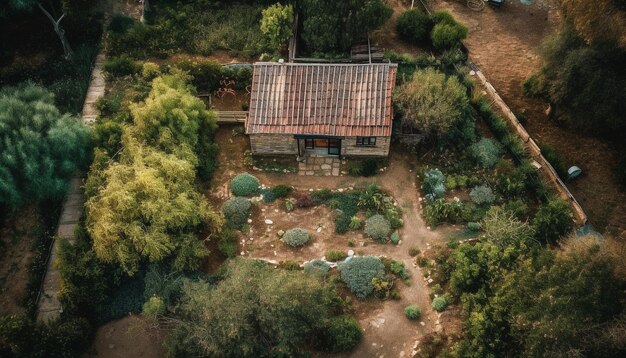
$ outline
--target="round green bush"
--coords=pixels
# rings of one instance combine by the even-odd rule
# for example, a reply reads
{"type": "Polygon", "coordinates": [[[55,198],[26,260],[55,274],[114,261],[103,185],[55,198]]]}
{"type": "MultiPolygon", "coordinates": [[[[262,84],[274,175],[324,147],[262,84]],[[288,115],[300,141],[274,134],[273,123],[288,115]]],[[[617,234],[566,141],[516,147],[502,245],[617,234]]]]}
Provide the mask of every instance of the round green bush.
{"type": "Polygon", "coordinates": [[[403,12],[398,18],[396,28],[398,35],[404,40],[413,44],[417,44],[422,42],[427,39],[433,25],[431,20],[428,15],[417,9],[413,9],[403,12]]]}
{"type": "Polygon", "coordinates": [[[435,297],[432,303],[432,307],[438,312],[441,312],[445,310],[448,304],[447,299],[444,297],[445,296],[435,297]]]}
{"type": "Polygon", "coordinates": [[[434,47],[440,50],[444,50],[452,48],[459,45],[460,41],[466,38],[467,34],[467,28],[460,24],[452,24],[444,22],[436,23],[431,32],[431,39],[434,47]]]}
{"type": "Polygon", "coordinates": [[[474,187],[471,191],[469,195],[473,202],[477,205],[489,204],[493,203],[495,199],[495,195],[490,187],[484,185],[474,187]]]}
{"type": "Polygon", "coordinates": [[[389,221],[383,216],[377,214],[367,219],[365,225],[365,231],[367,235],[375,240],[382,240],[386,239],[389,235],[391,231],[391,227],[389,221]]]}
{"type": "Polygon", "coordinates": [[[247,221],[251,204],[249,200],[245,198],[241,197],[233,197],[224,203],[222,209],[226,222],[227,226],[233,228],[240,229],[247,221]]]}
{"type": "Polygon", "coordinates": [[[435,168],[426,170],[423,175],[422,190],[425,196],[429,201],[433,201],[434,199],[442,197],[445,193],[445,177],[439,169],[435,168]]]}
{"type": "Polygon", "coordinates": [[[322,260],[317,259],[308,262],[304,264],[304,271],[307,273],[311,273],[316,274],[323,275],[329,272],[331,268],[330,266],[331,265],[326,262],[322,260]]]}
{"type": "Polygon", "coordinates": [[[372,279],[379,276],[383,275],[385,267],[383,263],[379,258],[371,256],[356,256],[345,262],[340,264],[338,268],[341,273],[341,277],[351,291],[359,298],[363,299],[373,292],[374,288],[372,284],[372,279]]]}
{"type": "Polygon", "coordinates": [[[258,179],[254,176],[248,173],[241,173],[233,178],[230,183],[231,190],[235,195],[240,196],[246,196],[244,197],[255,195],[259,193],[260,183],[258,179]]]}
{"type": "Polygon", "coordinates": [[[288,245],[293,247],[297,247],[305,245],[310,239],[310,235],[307,230],[300,228],[293,228],[286,231],[282,237],[281,240],[288,245]]]}
{"type": "Polygon", "coordinates": [[[501,149],[499,145],[491,139],[487,138],[483,138],[476,143],[472,144],[469,148],[470,154],[479,165],[486,168],[490,168],[497,164],[500,160],[501,156],[501,149]]]}
{"type": "Polygon", "coordinates": [[[353,317],[349,315],[342,315],[330,319],[326,331],[325,348],[330,351],[335,353],[351,351],[358,345],[362,338],[362,331],[358,321],[353,317]]]}
{"type": "Polygon", "coordinates": [[[418,320],[421,316],[421,311],[418,305],[414,304],[407,306],[404,311],[406,317],[411,320],[418,320]]]}

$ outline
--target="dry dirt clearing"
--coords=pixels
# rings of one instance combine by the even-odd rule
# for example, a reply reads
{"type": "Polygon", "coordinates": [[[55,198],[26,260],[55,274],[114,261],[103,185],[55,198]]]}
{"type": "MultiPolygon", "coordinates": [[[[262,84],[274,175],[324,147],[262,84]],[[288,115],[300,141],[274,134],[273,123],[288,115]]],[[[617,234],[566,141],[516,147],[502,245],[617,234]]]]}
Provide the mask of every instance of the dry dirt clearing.
{"type": "Polygon", "coordinates": [[[610,232],[619,234],[626,226],[626,194],[616,181],[613,174],[613,170],[620,155],[619,149],[598,139],[560,127],[549,121],[545,113],[548,104],[541,100],[525,98],[522,93],[522,82],[541,67],[541,60],[539,47],[543,39],[551,35],[557,28],[559,21],[558,9],[555,0],[537,0],[533,5],[523,5],[517,0],[508,0],[499,10],[486,6],[482,12],[472,11],[464,5],[465,1],[451,0],[428,0],[429,5],[435,10],[447,10],[469,29],[469,34],[465,44],[469,50],[470,58],[482,71],[514,112],[522,114],[527,120],[525,127],[533,138],[540,144],[546,144],[554,147],[567,167],[577,165],[583,169],[584,175],[576,181],[566,184],[588,215],[591,223],[601,232],[610,232]]]}

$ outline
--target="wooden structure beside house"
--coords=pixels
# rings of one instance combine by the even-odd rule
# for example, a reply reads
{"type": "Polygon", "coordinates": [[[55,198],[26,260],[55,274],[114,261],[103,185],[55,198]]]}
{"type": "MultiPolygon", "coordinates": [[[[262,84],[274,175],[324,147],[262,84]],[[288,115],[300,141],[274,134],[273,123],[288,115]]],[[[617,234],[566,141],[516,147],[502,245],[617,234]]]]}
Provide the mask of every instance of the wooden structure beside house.
{"type": "Polygon", "coordinates": [[[246,132],[250,138],[252,153],[258,155],[295,155],[305,157],[310,154],[336,156],[388,156],[392,126],[392,95],[396,79],[397,65],[388,63],[368,64],[313,64],[291,63],[255,63],[254,69],[249,110],[246,122],[246,132]]]}

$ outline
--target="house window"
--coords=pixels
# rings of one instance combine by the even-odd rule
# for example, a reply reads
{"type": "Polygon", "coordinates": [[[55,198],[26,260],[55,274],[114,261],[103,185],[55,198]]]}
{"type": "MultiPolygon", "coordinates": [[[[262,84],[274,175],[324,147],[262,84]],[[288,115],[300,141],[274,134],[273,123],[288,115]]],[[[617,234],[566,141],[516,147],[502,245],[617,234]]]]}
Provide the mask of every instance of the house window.
{"type": "Polygon", "coordinates": [[[305,148],[308,149],[314,149],[314,143],[313,139],[305,139],[305,148]]]}
{"type": "Polygon", "coordinates": [[[375,146],[376,144],[376,137],[357,137],[356,145],[359,146],[375,146]]]}

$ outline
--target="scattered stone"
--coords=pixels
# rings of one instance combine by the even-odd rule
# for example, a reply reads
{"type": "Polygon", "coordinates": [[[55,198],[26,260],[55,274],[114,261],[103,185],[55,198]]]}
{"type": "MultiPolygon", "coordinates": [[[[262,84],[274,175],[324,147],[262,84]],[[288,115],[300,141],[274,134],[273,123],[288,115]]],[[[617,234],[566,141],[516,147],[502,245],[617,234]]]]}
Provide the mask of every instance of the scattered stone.
{"type": "Polygon", "coordinates": [[[255,239],[251,237],[250,239],[249,237],[249,241],[253,241],[255,239]]]}
{"type": "Polygon", "coordinates": [[[348,250],[348,253],[347,253],[349,257],[355,256],[353,255],[355,254],[354,250],[348,250]]]}
{"type": "Polygon", "coordinates": [[[421,326],[425,326],[425,322],[423,321],[421,321],[420,324],[421,326]]]}
{"type": "Polygon", "coordinates": [[[261,211],[264,212],[267,210],[264,208],[262,208],[261,211]]]}
{"type": "Polygon", "coordinates": [[[280,211],[277,209],[273,209],[275,210],[273,211],[278,213],[280,211]]]}
{"type": "Polygon", "coordinates": [[[241,251],[240,254],[241,256],[245,256],[245,252],[243,251],[241,251]]]}
{"type": "Polygon", "coordinates": [[[248,219],[247,221],[249,224],[252,223],[252,219],[248,219]]]}
{"type": "Polygon", "coordinates": [[[275,251],[273,251],[273,255],[276,256],[277,256],[277,252],[275,251]]]}
{"type": "Polygon", "coordinates": [[[345,190],[342,188],[337,189],[338,192],[342,192],[345,190]]]}
{"type": "Polygon", "coordinates": [[[280,238],[284,235],[285,231],[284,230],[280,230],[277,232],[277,236],[280,238]]]}
{"type": "Polygon", "coordinates": [[[266,219],[264,220],[265,224],[270,225],[274,224],[273,223],[273,221],[269,219],[266,219]]]}
{"type": "Polygon", "coordinates": [[[429,278],[427,282],[430,284],[435,281],[431,278],[430,279],[429,278]]]}
{"type": "Polygon", "coordinates": [[[431,230],[431,227],[429,226],[425,227],[428,229],[426,230],[431,230]]]}
{"type": "Polygon", "coordinates": [[[274,248],[274,245],[272,244],[269,245],[271,246],[269,247],[274,248]]]}
{"type": "Polygon", "coordinates": [[[322,231],[322,227],[318,227],[316,231],[318,232],[316,233],[320,233],[322,231]]]}
{"type": "Polygon", "coordinates": [[[315,189],[311,188],[310,187],[309,192],[313,192],[314,190],[315,189]]]}

